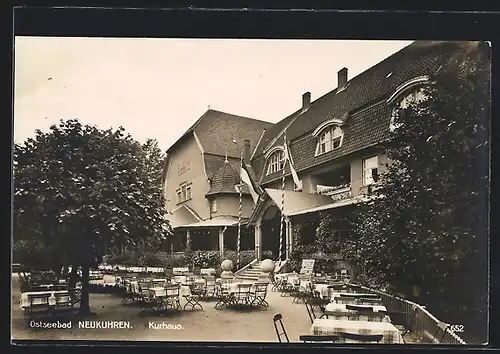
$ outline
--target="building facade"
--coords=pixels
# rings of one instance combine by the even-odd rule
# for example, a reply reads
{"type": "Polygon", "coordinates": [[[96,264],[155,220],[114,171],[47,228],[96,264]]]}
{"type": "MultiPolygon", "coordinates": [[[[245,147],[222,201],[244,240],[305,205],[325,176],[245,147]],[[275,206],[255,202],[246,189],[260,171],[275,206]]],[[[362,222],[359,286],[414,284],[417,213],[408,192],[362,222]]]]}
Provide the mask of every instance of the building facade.
{"type": "MultiPolygon", "coordinates": [[[[228,115],[235,122],[255,121],[249,128],[227,134],[221,131],[218,138],[226,141],[207,154],[202,141],[197,136],[204,129],[210,129],[210,123],[198,124],[200,120],[177,142],[168,150],[168,161],[165,173],[167,209],[171,211],[171,221],[179,239],[189,240],[190,225],[204,226],[210,220],[224,220],[211,238],[220,240],[209,244],[212,249],[223,244],[222,228],[237,225],[239,196],[234,187],[239,184],[239,152],[244,151],[244,161],[251,172],[252,178],[259,187],[260,197],[255,203],[245,189],[242,212],[245,226],[253,235],[253,243],[245,238],[245,247],[254,249],[256,258],[261,259],[264,251],[271,251],[274,259],[287,260],[291,254],[293,225],[302,215],[313,214],[323,210],[336,210],[340,213],[349,213],[353,205],[368,200],[372,190],[390,162],[380,145],[396,127],[393,121],[394,112],[413,101],[424,99],[422,87],[428,83],[429,77],[447,64],[462,46],[462,42],[414,42],[354,78],[349,78],[347,68],[340,69],[330,92],[313,101],[309,92],[303,94],[302,103],[296,111],[274,124],[228,115]],[[187,200],[177,204],[179,191],[184,198],[184,183],[191,191],[185,193],[187,200]],[[181,222],[176,221],[176,214],[190,215],[181,222]],[[287,148],[290,163],[284,164],[284,155],[287,148]],[[294,169],[299,180],[293,178],[290,164],[294,169]],[[223,152],[230,147],[226,160],[223,152]],[[244,144],[233,143],[233,139],[244,144]]],[[[207,113],[201,120],[217,120],[207,113]]],[[[184,247],[187,241],[181,241],[180,248],[184,247]]]]}

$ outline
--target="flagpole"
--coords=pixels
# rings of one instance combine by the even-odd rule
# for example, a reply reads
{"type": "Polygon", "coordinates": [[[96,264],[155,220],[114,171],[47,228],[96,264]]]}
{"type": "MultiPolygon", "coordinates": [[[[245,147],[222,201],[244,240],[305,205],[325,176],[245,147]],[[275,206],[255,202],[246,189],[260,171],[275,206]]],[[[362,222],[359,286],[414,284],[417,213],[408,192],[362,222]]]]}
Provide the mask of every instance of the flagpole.
{"type": "MultiPolygon", "coordinates": [[[[283,233],[283,225],[285,217],[284,214],[284,210],[285,188],[285,172],[286,162],[287,157],[285,153],[283,153],[284,163],[283,161],[282,176],[282,182],[281,215],[280,229],[279,242],[279,255],[278,260],[280,263],[282,259],[282,255],[283,233]]],[[[286,132],[284,135],[284,144],[287,144],[286,143],[286,132]]],[[[286,149],[286,146],[284,145],[284,149],[286,149]]]]}
{"type": "MultiPolygon", "coordinates": [[[[239,269],[240,261],[240,256],[241,230],[242,208],[242,186],[243,184],[241,174],[240,172],[239,191],[239,204],[238,221],[238,225],[237,246],[237,264],[236,268],[239,269]]],[[[243,165],[243,149],[241,150],[240,163],[240,169],[243,165]]]]}

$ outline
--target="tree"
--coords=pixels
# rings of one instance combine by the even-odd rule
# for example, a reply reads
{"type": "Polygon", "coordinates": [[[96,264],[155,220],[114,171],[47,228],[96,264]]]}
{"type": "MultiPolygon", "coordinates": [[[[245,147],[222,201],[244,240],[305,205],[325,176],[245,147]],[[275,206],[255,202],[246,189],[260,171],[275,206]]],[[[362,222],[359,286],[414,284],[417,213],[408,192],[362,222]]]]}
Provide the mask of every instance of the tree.
{"type": "Polygon", "coordinates": [[[89,125],[82,125],[75,118],[52,126],[47,134],[37,130],[35,138],[31,138],[14,148],[14,213],[15,217],[14,240],[30,239],[41,241],[47,254],[46,261],[49,266],[71,265],[74,273],[80,265],[82,269],[82,301],[80,312],[89,313],[88,288],[89,268],[99,263],[107,250],[115,246],[153,245],[162,242],[170,231],[165,215],[160,180],[163,161],[163,155],[153,139],[142,145],[125,132],[124,128],[103,130],[89,125]],[[27,234],[26,229],[35,230],[27,234]]]}
{"type": "Polygon", "coordinates": [[[415,286],[422,290],[418,302],[424,302],[430,308],[453,317],[453,313],[461,313],[464,318],[475,316],[478,324],[485,323],[487,284],[487,240],[488,150],[489,93],[490,89],[489,47],[482,43],[468,42],[460,45],[456,55],[433,76],[424,91],[426,99],[398,111],[395,118],[397,128],[384,146],[391,161],[374,194],[375,198],[370,204],[359,206],[356,233],[343,247],[344,256],[355,261],[368,281],[389,285],[410,297],[415,286]]]}

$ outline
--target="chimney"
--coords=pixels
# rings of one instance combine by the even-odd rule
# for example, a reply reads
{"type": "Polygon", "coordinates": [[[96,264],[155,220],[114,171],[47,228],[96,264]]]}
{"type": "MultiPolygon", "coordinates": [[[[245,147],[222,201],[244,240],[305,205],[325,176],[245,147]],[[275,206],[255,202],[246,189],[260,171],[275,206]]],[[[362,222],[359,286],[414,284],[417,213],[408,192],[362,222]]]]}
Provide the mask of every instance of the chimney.
{"type": "Polygon", "coordinates": [[[348,80],[348,69],[345,67],[338,71],[338,84],[337,89],[340,90],[341,90],[346,87],[348,80]]]}
{"type": "Polygon", "coordinates": [[[243,155],[243,159],[245,163],[250,163],[251,153],[251,144],[250,140],[246,139],[245,141],[244,139],[243,155]]]}
{"type": "Polygon", "coordinates": [[[307,111],[305,110],[309,109],[311,101],[311,93],[309,92],[307,92],[302,95],[302,111],[307,111]]]}

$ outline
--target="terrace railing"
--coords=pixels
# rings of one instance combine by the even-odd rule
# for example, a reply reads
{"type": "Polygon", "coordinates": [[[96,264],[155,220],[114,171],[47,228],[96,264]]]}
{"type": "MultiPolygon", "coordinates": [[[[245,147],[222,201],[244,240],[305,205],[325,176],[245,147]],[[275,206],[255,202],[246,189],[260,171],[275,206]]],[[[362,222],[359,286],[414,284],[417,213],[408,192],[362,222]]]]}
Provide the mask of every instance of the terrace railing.
{"type": "Polygon", "coordinates": [[[456,333],[452,331],[452,326],[440,321],[422,306],[416,303],[359,285],[355,286],[367,292],[378,294],[381,298],[388,311],[401,312],[405,314],[405,319],[410,331],[417,333],[422,338],[423,343],[440,344],[463,345],[468,344],[456,333]]]}
{"type": "Polygon", "coordinates": [[[333,186],[317,185],[316,190],[318,194],[329,196],[335,201],[337,201],[349,199],[352,197],[351,190],[351,184],[349,183],[337,186],[333,186]]]}

